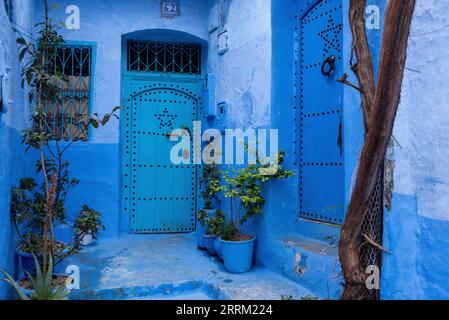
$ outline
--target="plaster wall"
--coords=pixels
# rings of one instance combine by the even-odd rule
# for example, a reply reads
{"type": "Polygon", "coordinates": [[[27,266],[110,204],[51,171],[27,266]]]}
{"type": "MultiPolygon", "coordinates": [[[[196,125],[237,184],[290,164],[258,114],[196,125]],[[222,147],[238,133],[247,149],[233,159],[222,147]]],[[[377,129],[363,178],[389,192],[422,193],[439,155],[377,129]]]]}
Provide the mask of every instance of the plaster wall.
{"type": "MultiPolygon", "coordinates": [[[[216,83],[216,103],[224,102],[227,106],[227,128],[238,128],[245,129],[250,128],[268,127],[270,119],[271,87],[271,3],[267,0],[246,1],[242,0],[217,0],[211,2],[209,18],[210,23],[208,28],[211,32],[209,38],[209,72],[215,75],[216,83]],[[218,37],[222,32],[227,32],[228,38],[227,44],[229,49],[225,54],[218,53],[218,37]],[[217,26],[216,30],[212,31],[211,26],[217,26]]],[[[216,122],[211,124],[216,126],[216,122]]]]}
{"type": "MultiPolygon", "coordinates": [[[[21,142],[20,131],[26,128],[29,111],[25,91],[21,87],[21,71],[18,59],[18,47],[16,43],[16,35],[2,1],[0,5],[0,76],[2,80],[2,96],[3,104],[0,108],[0,233],[0,268],[14,276],[16,235],[10,223],[9,209],[10,205],[10,191],[13,186],[17,186],[20,178],[33,174],[35,156],[32,152],[26,154],[21,142]]],[[[24,8],[20,11],[15,10],[15,14],[11,16],[15,29],[19,28],[23,34],[31,34],[32,1],[21,0],[14,2],[14,8],[24,8]]],[[[0,282],[0,299],[9,298],[10,291],[6,283],[0,282]]]]}
{"type": "Polygon", "coordinates": [[[449,183],[449,143],[447,137],[449,130],[449,108],[447,75],[449,71],[449,49],[447,45],[449,37],[449,19],[447,2],[433,0],[418,0],[415,13],[409,42],[408,55],[402,92],[402,98],[398,113],[394,131],[396,142],[389,156],[395,163],[393,210],[386,213],[385,220],[384,244],[392,253],[384,255],[383,280],[383,297],[389,299],[449,299],[449,281],[446,267],[449,262],[449,207],[448,203],[449,183]]]}
{"type": "MultiPolygon", "coordinates": [[[[268,127],[279,129],[280,149],[287,152],[286,167],[296,168],[294,143],[295,65],[295,34],[294,14],[299,6],[307,5],[306,1],[281,0],[271,1],[217,0],[208,2],[199,0],[181,1],[182,16],[172,19],[160,18],[158,0],[105,1],[78,0],[77,4],[81,11],[81,30],[61,30],[67,40],[94,41],[97,45],[97,60],[95,66],[95,88],[93,100],[93,112],[103,113],[120,104],[121,42],[122,35],[140,30],[155,29],[170,29],[185,32],[209,42],[207,72],[216,75],[216,103],[225,102],[228,107],[226,126],[231,128],[268,127]],[[228,31],[228,52],[218,54],[218,34],[228,31]]],[[[449,128],[448,118],[443,116],[449,112],[447,74],[449,70],[447,40],[449,36],[447,6],[443,1],[429,0],[418,0],[411,38],[401,104],[394,134],[397,142],[390,156],[395,162],[393,211],[385,215],[384,246],[392,252],[384,255],[382,278],[382,296],[387,299],[416,298],[449,298],[449,282],[444,269],[449,260],[447,235],[449,231],[449,208],[446,195],[449,188],[449,173],[447,169],[448,143],[445,135],[449,128]]],[[[338,294],[337,281],[334,276],[340,272],[335,252],[327,251],[314,256],[313,250],[332,247],[338,241],[339,227],[311,223],[298,218],[298,179],[273,183],[267,190],[267,202],[264,214],[249,222],[248,229],[258,235],[257,259],[269,267],[297,277],[293,270],[312,270],[310,278],[298,276],[312,286],[322,280],[317,274],[328,274],[333,296],[338,294]],[[304,252],[294,244],[299,242],[304,247],[304,239],[296,240],[297,235],[313,240],[314,245],[304,252]]],[[[74,175],[81,179],[81,183],[71,195],[69,211],[73,214],[86,202],[103,213],[107,230],[104,236],[111,237],[120,234],[120,216],[119,208],[120,186],[119,122],[112,122],[106,128],[94,131],[90,143],[83,145],[75,145],[68,155],[74,175]]],[[[344,95],[345,178],[346,206],[349,201],[363,137],[359,95],[350,88],[345,88],[344,95]]],[[[349,73],[351,38],[345,14],[344,41],[345,70],[349,73]]],[[[376,65],[381,37],[381,30],[369,30],[368,34],[376,65]]],[[[62,9],[51,12],[56,19],[65,20],[65,7],[72,2],[64,0],[59,2],[62,9]]],[[[373,0],[369,4],[377,4],[383,12],[386,2],[382,0],[373,0]]],[[[7,121],[2,114],[2,131],[5,127],[3,123],[19,123],[24,120],[7,121]]],[[[343,12],[348,12],[349,0],[343,0],[343,12]]],[[[5,175],[14,171],[5,167],[0,170],[5,175]]],[[[324,294],[325,287],[318,292],[324,294]]],[[[208,125],[217,126],[213,121],[208,125]]]]}
{"type": "MultiPolygon", "coordinates": [[[[92,113],[105,114],[121,104],[122,36],[141,31],[147,30],[153,34],[164,34],[165,30],[177,31],[189,34],[193,38],[206,40],[208,36],[207,27],[208,19],[207,1],[197,0],[189,0],[181,1],[181,15],[172,19],[162,18],[160,14],[160,0],[100,1],[78,0],[76,4],[80,10],[80,30],[61,29],[60,32],[67,41],[93,42],[96,47],[96,59],[94,65],[94,86],[92,108],[92,113]]],[[[102,213],[102,219],[106,227],[106,231],[102,233],[102,237],[110,238],[128,232],[128,226],[122,220],[120,209],[120,171],[121,165],[119,140],[120,136],[120,121],[112,120],[108,125],[97,130],[93,130],[89,142],[81,144],[74,144],[66,154],[66,159],[70,161],[71,174],[81,180],[79,185],[70,194],[67,201],[69,217],[73,218],[79,211],[83,204],[87,204],[102,213]]],[[[52,9],[50,15],[56,21],[65,22],[67,17],[66,8],[75,2],[67,0],[58,1],[58,9],[52,9]]],[[[41,0],[36,11],[36,21],[41,19],[43,11],[41,0]]],[[[69,237],[70,233],[66,230],[62,230],[61,237],[69,237]]],[[[139,36],[147,34],[143,31],[139,36]]]]}

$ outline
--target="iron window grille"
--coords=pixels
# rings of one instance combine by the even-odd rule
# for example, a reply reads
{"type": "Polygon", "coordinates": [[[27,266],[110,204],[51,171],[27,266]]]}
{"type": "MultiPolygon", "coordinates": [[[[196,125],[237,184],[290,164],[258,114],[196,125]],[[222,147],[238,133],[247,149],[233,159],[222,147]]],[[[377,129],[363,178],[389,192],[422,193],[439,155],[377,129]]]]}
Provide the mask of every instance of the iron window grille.
{"type": "Polygon", "coordinates": [[[197,75],[201,74],[201,46],[194,44],[167,43],[147,41],[143,41],[129,40],[127,44],[127,70],[135,72],[170,73],[189,75],[197,75]]]}
{"type": "Polygon", "coordinates": [[[83,45],[71,45],[65,44],[57,47],[52,58],[51,64],[54,74],[59,75],[62,79],[59,85],[59,94],[55,101],[47,103],[46,120],[48,133],[52,135],[53,140],[62,141],[80,141],[84,142],[88,141],[89,136],[88,127],[88,118],[90,114],[91,105],[92,83],[92,47],[83,45]]]}

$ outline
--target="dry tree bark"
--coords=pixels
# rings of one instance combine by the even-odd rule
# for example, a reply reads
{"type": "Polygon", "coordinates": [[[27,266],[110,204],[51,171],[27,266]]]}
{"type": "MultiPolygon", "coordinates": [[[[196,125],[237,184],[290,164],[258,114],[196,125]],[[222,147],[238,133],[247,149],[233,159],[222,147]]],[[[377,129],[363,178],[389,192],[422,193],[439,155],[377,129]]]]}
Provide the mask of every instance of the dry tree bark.
{"type": "Polygon", "coordinates": [[[362,98],[362,107],[364,120],[365,134],[368,132],[371,119],[374,101],[375,88],[374,73],[374,68],[373,64],[366,32],[365,15],[366,0],[351,0],[349,17],[351,29],[353,37],[353,52],[355,53],[357,62],[354,65],[351,60],[351,69],[355,74],[360,85],[360,90],[362,98]]]}
{"type": "Polygon", "coordinates": [[[345,281],[343,294],[341,299],[363,299],[366,288],[366,275],[361,267],[358,240],[364,219],[369,209],[369,203],[375,189],[377,180],[381,171],[387,148],[390,140],[399,103],[406,57],[407,46],[412,18],[415,6],[415,0],[389,0],[385,14],[383,36],[380,57],[378,84],[376,90],[370,78],[372,64],[371,55],[367,47],[364,16],[365,0],[351,0],[350,17],[354,40],[354,50],[356,54],[357,64],[355,71],[361,86],[363,109],[365,115],[367,132],[358,168],[356,181],[342,231],[339,244],[339,253],[342,270],[345,281]],[[370,99],[373,99],[372,108],[370,112],[370,99]]]}

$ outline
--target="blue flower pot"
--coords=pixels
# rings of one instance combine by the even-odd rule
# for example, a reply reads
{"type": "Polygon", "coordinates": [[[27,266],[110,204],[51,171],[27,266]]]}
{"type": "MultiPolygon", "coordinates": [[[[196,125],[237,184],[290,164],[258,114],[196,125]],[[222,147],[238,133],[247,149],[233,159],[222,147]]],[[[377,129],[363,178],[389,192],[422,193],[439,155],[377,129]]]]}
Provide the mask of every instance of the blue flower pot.
{"type": "Polygon", "coordinates": [[[217,251],[217,256],[222,260],[223,260],[221,244],[221,242],[219,238],[220,237],[217,237],[214,242],[214,246],[216,253],[217,251]]]}
{"type": "Polygon", "coordinates": [[[225,270],[231,273],[245,273],[251,270],[253,260],[254,244],[256,239],[254,236],[252,239],[243,241],[225,241],[220,238],[221,246],[221,250],[223,258],[224,266],[225,270]]]}
{"type": "Polygon", "coordinates": [[[213,235],[205,235],[203,236],[205,245],[208,252],[211,256],[217,256],[217,253],[214,246],[214,243],[217,238],[217,236],[213,235]]]}
{"type": "Polygon", "coordinates": [[[25,272],[30,273],[28,274],[33,274],[36,272],[35,261],[33,255],[30,253],[25,252],[19,249],[16,250],[16,251],[18,258],[19,267],[19,271],[21,274],[25,274],[25,272]]]}
{"type": "MultiPolygon", "coordinates": [[[[36,273],[36,269],[35,262],[34,258],[32,254],[21,250],[21,249],[17,248],[16,253],[18,257],[18,268],[20,275],[26,277],[27,273],[32,275],[36,273]]],[[[67,253],[69,249],[65,248],[62,252],[63,253],[67,253]]],[[[67,244],[63,242],[58,242],[66,247],[67,247],[67,244]]],[[[42,256],[38,255],[38,259],[42,258],[40,257],[42,256]]]]}
{"type": "MultiPolygon", "coordinates": [[[[202,250],[207,250],[207,244],[205,243],[204,234],[205,236],[207,230],[207,226],[203,226],[201,223],[197,222],[197,247],[202,250]]],[[[208,218],[214,218],[217,214],[217,210],[205,210],[208,216],[208,218]]]]}
{"type": "Polygon", "coordinates": [[[206,244],[205,241],[204,236],[206,232],[206,226],[200,225],[202,224],[198,222],[197,225],[197,247],[202,250],[207,250],[206,244]]]}

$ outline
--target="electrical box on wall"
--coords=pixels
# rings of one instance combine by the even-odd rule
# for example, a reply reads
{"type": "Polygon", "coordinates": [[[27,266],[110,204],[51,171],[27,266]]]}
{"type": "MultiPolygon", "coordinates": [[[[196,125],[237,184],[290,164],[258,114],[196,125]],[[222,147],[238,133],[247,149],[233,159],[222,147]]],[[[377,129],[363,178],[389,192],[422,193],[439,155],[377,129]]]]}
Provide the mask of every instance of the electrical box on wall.
{"type": "Polygon", "coordinates": [[[208,119],[213,119],[215,118],[217,114],[216,109],[215,88],[215,75],[210,73],[208,73],[206,78],[205,93],[205,117],[208,119]]]}
{"type": "Polygon", "coordinates": [[[226,30],[218,35],[217,44],[217,46],[218,54],[222,55],[229,51],[228,42],[228,33],[226,30]]]}

